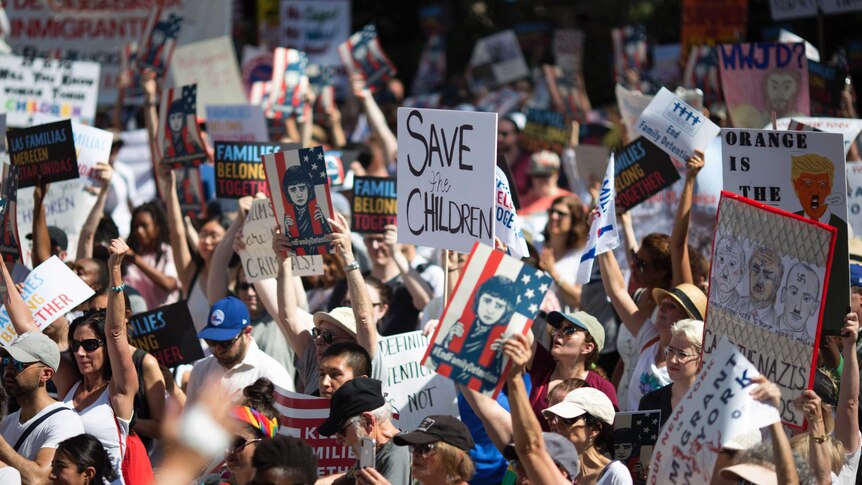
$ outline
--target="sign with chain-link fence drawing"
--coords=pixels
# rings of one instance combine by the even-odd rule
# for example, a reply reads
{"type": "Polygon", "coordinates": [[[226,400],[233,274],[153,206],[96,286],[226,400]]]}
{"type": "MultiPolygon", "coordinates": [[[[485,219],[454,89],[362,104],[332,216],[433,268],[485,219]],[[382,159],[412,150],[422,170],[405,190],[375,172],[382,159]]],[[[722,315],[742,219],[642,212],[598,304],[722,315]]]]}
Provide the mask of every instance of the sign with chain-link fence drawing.
{"type": "Polygon", "coordinates": [[[712,354],[721,336],[726,337],[771,381],[781,388],[781,420],[789,426],[799,428],[804,427],[804,415],[790,403],[813,384],[819,338],[826,301],[826,290],[837,230],[829,225],[761,204],[728,192],[722,192],[716,224],[716,242],[713,249],[709,301],[704,340],[704,355],[712,354]]]}

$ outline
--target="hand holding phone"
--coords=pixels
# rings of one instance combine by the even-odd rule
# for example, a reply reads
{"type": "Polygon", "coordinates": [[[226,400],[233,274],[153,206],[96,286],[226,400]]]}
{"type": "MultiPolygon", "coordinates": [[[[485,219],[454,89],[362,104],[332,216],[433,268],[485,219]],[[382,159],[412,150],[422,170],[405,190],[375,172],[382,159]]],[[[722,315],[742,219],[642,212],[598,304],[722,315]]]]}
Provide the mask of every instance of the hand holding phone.
{"type": "Polygon", "coordinates": [[[360,469],[368,467],[375,468],[376,454],[376,444],[375,440],[369,437],[361,438],[360,446],[359,467],[360,469]]]}

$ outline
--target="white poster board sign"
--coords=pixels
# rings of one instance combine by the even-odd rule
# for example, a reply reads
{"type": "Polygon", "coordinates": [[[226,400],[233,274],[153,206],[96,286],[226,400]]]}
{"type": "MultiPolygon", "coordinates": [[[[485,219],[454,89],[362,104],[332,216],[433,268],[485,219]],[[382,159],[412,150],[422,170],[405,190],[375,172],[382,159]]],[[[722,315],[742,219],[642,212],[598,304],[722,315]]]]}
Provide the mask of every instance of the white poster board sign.
{"type": "Polygon", "coordinates": [[[231,39],[227,36],[216,38],[190,44],[176,48],[173,54],[169,72],[173,87],[197,84],[197,117],[206,118],[206,106],[217,104],[244,104],[247,98],[240,76],[238,64],[231,39]]]}
{"type": "Polygon", "coordinates": [[[647,106],[651,103],[653,96],[645,95],[638,91],[628,89],[619,84],[615,85],[615,92],[620,113],[626,128],[629,140],[634,140],[638,133],[635,128],[636,123],[641,114],[647,106]]]}
{"type": "Polygon", "coordinates": [[[663,87],[655,96],[648,106],[642,112],[635,126],[636,131],[652,142],[673,158],[684,162],[690,158],[695,150],[705,151],[711,140],[719,134],[720,128],[709,120],[704,114],[692,107],[663,87]]]}
{"type": "Polygon", "coordinates": [[[265,117],[262,108],[256,105],[240,104],[233,105],[211,104],[206,107],[207,132],[212,141],[251,141],[264,142],[269,141],[265,117]]]}
{"type": "Polygon", "coordinates": [[[475,44],[470,61],[469,74],[472,92],[478,92],[483,88],[491,89],[529,76],[529,69],[526,63],[516,35],[513,30],[506,30],[481,39],[475,44]]]}
{"type": "Polygon", "coordinates": [[[323,2],[315,0],[281,0],[281,6],[280,45],[299,50],[307,54],[310,64],[327,65],[341,65],[337,47],[351,35],[351,2],[347,0],[328,0],[323,2]]]}
{"type": "Polygon", "coordinates": [[[497,113],[488,113],[408,108],[398,108],[398,170],[397,186],[398,200],[398,241],[468,253],[476,240],[493,247],[495,216],[495,182],[497,113]]]}
{"type": "Polygon", "coordinates": [[[846,166],[846,172],[848,191],[848,221],[852,230],[853,237],[859,238],[862,237],[862,163],[848,163],[846,166]]]}
{"type": "MultiPolygon", "coordinates": [[[[845,155],[849,150],[851,145],[862,131],[862,120],[858,119],[818,117],[811,117],[798,116],[791,118],[787,117],[776,120],[776,129],[781,130],[788,130],[790,126],[794,121],[823,132],[836,133],[842,134],[844,138],[845,155]]],[[[771,129],[771,123],[763,128],[766,129],[771,129]]]]}

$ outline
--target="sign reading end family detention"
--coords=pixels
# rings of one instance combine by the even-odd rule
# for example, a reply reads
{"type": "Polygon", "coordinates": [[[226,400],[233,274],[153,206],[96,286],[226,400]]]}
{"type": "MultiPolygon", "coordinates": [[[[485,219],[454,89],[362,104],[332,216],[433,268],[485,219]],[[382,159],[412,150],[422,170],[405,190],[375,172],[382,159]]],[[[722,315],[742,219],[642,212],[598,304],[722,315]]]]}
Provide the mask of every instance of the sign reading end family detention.
{"type": "Polygon", "coordinates": [[[188,364],[204,357],[186,301],[181,301],[173,304],[164,306],[151,311],[134,315],[129,319],[128,330],[133,345],[152,354],[163,366],[172,367],[183,364],[188,364]]]}
{"type": "Polygon", "coordinates": [[[396,224],[397,207],[396,190],[396,180],[392,178],[370,177],[355,177],[353,184],[353,205],[351,229],[358,233],[384,233],[386,226],[396,224]]]}
{"type": "Polygon", "coordinates": [[[8,132],[7,138],[11,164],[18,167],[18,187],[24,187],[35,186],[39,180],[46,183],[78,178],[79,174],[71,120],[61,121],[8,132]]]}
{"type": "Polygon", "coordinates": [[[214,148],[215,156],[216,186],[216,197],[236,199],[246,196],[253,196],[260,192],[269,196],[269,190],[266,178],[266,174],[262,160],[263,155],[275,153],[283,150],[300,148],[298,144],[288,144],[223,141],[217,141],[214,148]]]}

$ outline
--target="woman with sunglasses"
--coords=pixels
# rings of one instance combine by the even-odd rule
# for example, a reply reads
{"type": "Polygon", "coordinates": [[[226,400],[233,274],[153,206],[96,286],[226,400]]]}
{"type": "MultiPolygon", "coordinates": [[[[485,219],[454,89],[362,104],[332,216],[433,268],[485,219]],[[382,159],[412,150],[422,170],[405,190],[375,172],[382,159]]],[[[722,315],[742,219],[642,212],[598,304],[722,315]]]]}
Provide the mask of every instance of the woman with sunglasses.
{"type": "Polygon", "coordinates": [[[557,197],[553,200],[548,211],[548,221],[543,231],[544,241],[539,258],[539,267],[550,275],[555,283],[551,287],[562,304],[566,305],[572,308],[580,308],[581,285],[575,284],[575,277],[589,229],[586,225],[586,208],[579,198],[571,193],[557,197]]]}

